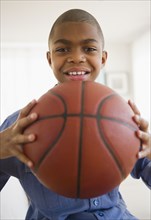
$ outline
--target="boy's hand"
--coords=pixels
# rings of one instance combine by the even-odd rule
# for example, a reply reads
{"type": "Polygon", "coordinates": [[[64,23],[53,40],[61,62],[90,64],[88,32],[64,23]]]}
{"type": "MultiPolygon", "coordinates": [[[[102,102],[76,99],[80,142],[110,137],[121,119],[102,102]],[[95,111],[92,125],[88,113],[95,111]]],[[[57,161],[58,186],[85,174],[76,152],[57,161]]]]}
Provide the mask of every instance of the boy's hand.
{"type": "Polygon", "coordinates": [[[29,114],[30,110],[35,106],[36,102],[34,99],[32,102],[31,102],[25,107],[21,110],[19,116],[17,120],[13,125],[9,127],[5,130],[0,133],[0,159],[3,159],[8,158],[14,156],[31,168],[33,165],[32,161],[23,154],[22,145],[26,143],[33,142],[35,139],[36,138],[34,134],[24,135],[23,132],[26,127],[36,120],[38,116],[37,115],[36,113],[29,114]]]}
{"type": "Polygon", "coordinates": [[[151,135],[148,131],[148,127],[149,125],[147,121],[143,118],[141,117],[140,112],[135,104],[130,100],[129,99],[128,103],[134,112],[135,116],[134,114],[134,121],[138,124],[139,128],[139,129],[136,133],[137,136],[141,139],[142,143],[142,150],[138,153],[138,157],[139,159],[147,156],[150,160],[151,158],[151,135]]]}

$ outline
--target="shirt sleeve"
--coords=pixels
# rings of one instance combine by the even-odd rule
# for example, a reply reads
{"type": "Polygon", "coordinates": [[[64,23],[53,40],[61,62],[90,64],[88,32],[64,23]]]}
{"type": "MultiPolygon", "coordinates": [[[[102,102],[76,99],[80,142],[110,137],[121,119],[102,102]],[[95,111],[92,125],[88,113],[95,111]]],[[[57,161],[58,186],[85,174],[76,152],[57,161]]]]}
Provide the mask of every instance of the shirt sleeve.
{"type": "MultiPolygon", "coordinates": [[[[6,167],[5,161],[7,161],[2,159],[0,161],[0,192],[5,185],[10,177],[10,175],[6,172],[4,172],[3,165],[6,169],[10,166],[11,168],[11,164],[8,163],[6,167]]],[[[19,114],[19,111],[16,112],[7,118],[0,127],[0,131],[2,131],[9,127],[9,126],[15,122],[19,114]]]]}
{"type": "Polygon", "coordinates": [[[17,120],[19,113],[19,111],[16,111],[16,112],[9,116],[8,115],[8,119],[7,117],[6,119],[2,124],[0,127],[0,132],[4,130],[10,126],[17,120]]]}
{"type": "Polygon", "coordinates": [[[146,185],[147,187],[151,189],[151,160],[150,160],[147,158],[141,158],[143,159],[139,159],[136,163],[131,173],[132,177],[137,179],[141,178],[146,185]]]}
{"type": "Polygon", "coordinates": [[[3,187],[4,187],[8,180],[10,176],[9,175],[4,173],[0,171],[0,191],[1,191],[3,187]]]}

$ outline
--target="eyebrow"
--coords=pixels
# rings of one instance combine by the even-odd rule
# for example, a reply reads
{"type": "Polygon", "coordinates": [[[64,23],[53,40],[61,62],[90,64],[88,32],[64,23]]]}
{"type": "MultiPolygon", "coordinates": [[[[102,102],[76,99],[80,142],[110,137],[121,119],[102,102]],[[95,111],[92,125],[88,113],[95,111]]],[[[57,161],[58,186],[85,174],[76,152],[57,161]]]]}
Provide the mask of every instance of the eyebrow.
{"type": "MultiPolygon", "coordinates": [[[[55,41],[54,44],[61,43],[66,44],[64,45],[72,44],[72,41],[65,39],[59,39],[55,41]]],[[[80,42],[82,43],[86,43],[84,44],[89,43],[98,43],[98,41],[94,39],[90,39],[92,38],[88,39],[85,39],[80,42]]]]}

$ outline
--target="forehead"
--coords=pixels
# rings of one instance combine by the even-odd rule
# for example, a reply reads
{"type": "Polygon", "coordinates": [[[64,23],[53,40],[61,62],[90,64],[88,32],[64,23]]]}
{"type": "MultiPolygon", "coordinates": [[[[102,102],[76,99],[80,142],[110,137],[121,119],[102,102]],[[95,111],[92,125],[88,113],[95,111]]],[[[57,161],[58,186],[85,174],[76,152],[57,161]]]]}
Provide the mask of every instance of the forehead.
{"type": "Polygon", "coordinates": [[[101,43],[101,38],[98,32],[98,30],[96,26],[89,23],[83,22],[67,22],[60,24],[55,27],[54,30],[53,34],[50,41],[51,41],[52,44],[58,41],[60,40],[58,39],[66,39],[72,41],[77,41],[77,40],[81,41],[87,39],[94,39],[98,42],[101,43]]]}

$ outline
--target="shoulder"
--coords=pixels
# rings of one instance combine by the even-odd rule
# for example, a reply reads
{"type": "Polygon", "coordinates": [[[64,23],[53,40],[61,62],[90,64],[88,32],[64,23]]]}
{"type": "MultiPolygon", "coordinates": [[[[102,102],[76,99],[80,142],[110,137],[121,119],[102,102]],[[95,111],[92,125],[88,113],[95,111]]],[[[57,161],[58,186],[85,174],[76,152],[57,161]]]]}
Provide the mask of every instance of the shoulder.
{"type": "Polygon", "coordinates": [[[4,130],[5,129],[14,123],[17,119],[19,115],[20,110],[19,112],[19,110],[15,112],[14,113],[7,117],[0,127],[0,131],[4,130]]]}

